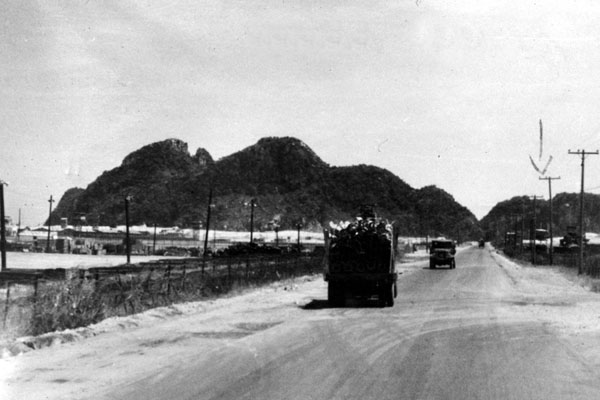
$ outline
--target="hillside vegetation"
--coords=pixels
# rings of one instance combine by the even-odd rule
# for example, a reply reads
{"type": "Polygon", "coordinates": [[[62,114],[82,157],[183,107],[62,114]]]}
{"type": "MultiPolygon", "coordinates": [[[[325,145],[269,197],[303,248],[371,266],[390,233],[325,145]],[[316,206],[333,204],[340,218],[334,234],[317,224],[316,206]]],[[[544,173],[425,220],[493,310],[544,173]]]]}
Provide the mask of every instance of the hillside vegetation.
{"type": "MultiPolygon", "coordinates": [[[[520,232],[521,226],[521,219],[525,221],[526,238],[534,215],[534,200],[526,196],[517,196],[499,203],[480,221],[482,229],[490,239],[503,237],[505,231],[515,231],[515,224],[520,232]]],[[[555,236],[562,236],[566,233],[569,226],[574,227],[578,226],[579,216],[579,193],[560,193],[553,197],[552,208],[553,232],[555,236]]],[[[600,195],[587,193],[584,196],[584,224],[586,232],[600,232],[600,195]]],[[[550,213],[549,201],[537,199],[535,210],[536,228],[549,229],[550,213]]]]}
{"type": "Polygon", "coordinates": [[[152,225],[189,227],[205,221],[210,188],[213,188],[211,227],[233,230],[248,230],[250,221],[250,199],[256,199],[256,207],[254,211],[255,229],[263,230],[272,229],[274,223],[285,229],[295,228],[300,223],[304,229],[319,230],[331,221],[353,219],[361,204],[372,204],[380,216],[396,222],[398,233],[416,235],[442,235],[464,239],[478,237],[480,233],[475,216],[466,208],[456,202],[450,194],[432,185],[418,190],[411,187],[390,171],[371,165],[340,167],[330,166],[318,157],[305,143],[291,137],[277,138],[270,137],[259,140],[256,144],[216,161],[203,149],[198,149],[193,156],[189,153],[187,144],[177,139],[170,139],[145,146],[127,156],[119,166],[102,174],[85,189],[68,189],[52,214],[54,224],[61,217],[67,217],[70,223],[76,223],[83,217],[88,223],[104,225],[125,224],[124,198],[128,195],[133,196],[130,207],[130,223],[152,225]]]}

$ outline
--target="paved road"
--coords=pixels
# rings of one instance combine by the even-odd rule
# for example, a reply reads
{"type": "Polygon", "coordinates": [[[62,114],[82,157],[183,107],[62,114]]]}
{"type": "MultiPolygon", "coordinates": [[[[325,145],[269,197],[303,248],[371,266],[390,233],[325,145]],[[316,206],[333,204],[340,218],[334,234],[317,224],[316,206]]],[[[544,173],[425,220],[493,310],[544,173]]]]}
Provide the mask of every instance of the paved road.
{"type": "Polygon", "coordinates": [[[134,326],[121,332],[103,334],[83,341],[28,353],[23,356],[20,377],[9,381],[16,398],[29,398],[37,383],[39,398],[148,399],[516,399],[600,399],[600,354],[589,350],[600,348],[599,316],[589,310],[600,309],[598,297],[554,273],[553,278],[541,269],[523,268],[505,262],[489,250],[472,247],[457,254],[457,268],[430,270],[425,262],[405,272],[399,279],[399,295],[394,308],[379,308],[374,304],[357,303],[345,308],[329,308],[326,299],[326,286],[319,280],[300,285],[297,293],[285,291],[241,297],[210,312],[156,323],[146,328],[134,326]]]}
{"type": "Polygon", "coordinates": [[[318,309],[327,306],[321,297],[309,305],[306,314],[316,313],[318,317],[288,323],[268,329],[239,341],[236,345],[217,349],[207,354],[189,354],[190,359],[156,376],[115,388],[114,398],[142,399],[155,398],[206,399],[520,399],[600,399],[600,370],[591,368],[568,343],[561,339],[544,323],[511,313],[511,308],[524,306],[535,298],[522,298],[511,278],[490,255],[490,251],[470,248],[457,255],[457,269],[419,270],[400,279],[398,303],[391,310],[365,306],[340,309],[318,309]]]}

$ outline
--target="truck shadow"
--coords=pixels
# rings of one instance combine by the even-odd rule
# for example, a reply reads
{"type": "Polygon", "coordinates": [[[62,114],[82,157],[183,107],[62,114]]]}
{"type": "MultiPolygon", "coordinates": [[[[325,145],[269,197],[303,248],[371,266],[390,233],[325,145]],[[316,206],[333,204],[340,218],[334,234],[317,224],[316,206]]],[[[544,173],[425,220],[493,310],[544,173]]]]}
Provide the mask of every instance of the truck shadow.
{"type": "Polygon", "coordinates": [[[347,299],[345,306],[339,306],[331,304],[328,300],[314,299],[308,303],[299,307],[304,310],[334,309],[337,308],[382,308],[380,305],[378,300],[366,299],[347,299]]]}
{"type": "Polygon", "coordinates": [[[307,310],[323,309],[332,308],[338,308],[331,304],[330,304],[328,300],[322,300],[314,299],[308,303],[299,307],[302,309],[307,310]]]}

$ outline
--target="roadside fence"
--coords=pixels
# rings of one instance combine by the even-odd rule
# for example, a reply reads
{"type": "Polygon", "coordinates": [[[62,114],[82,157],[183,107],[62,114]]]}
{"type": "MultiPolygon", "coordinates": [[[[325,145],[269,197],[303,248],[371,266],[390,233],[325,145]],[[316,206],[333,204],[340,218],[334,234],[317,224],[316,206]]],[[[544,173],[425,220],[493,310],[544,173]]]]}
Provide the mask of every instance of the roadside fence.
{"type": "MultiPolygon", "coordinates": [[[[589,246],[585,248],[583,273],[593,278],[600,278],[600,248],[597,246],[589,246]]],[[[565,252],[555,251],[553,255],[553,264],[570,268],[578,268],[579,256],[578,252],[574,251],[565,252]]],[[[531,252],[528,250],[524,252],[509,246],[503,248],[503,252],[509,257],[529,262],[531,262],[531,252]]],[[[540,250],[536,255],[536,265],[541,266],[545,266],[550,264],[550,257],[547,251],[540,250]]]]}
{"type": "Polygon", "coordinates": [[[321,272],[322,268],[322,255],[287,254],[275,255],[216,258],[212,259],[193,258],[177,259],[112,267],[67,270],[41,271],[0,275],[0,282],[4,287],[0,287],[0,309],[2,313],[2,332],[0,339],[29,335],[36,335],[57,330],[71,329],[88,325],[109,317],[134,314],[152,308],[176,303],[217,297],[239,289],[321,272]]]}

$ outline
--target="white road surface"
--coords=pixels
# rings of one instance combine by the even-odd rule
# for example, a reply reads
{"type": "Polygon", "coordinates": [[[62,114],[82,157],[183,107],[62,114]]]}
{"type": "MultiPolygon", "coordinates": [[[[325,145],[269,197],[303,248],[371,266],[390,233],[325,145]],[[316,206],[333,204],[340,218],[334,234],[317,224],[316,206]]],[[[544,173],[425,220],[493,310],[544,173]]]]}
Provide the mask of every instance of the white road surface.
{"type": "Polygon", "coordinates": [[[457,269],[429,269],[425,261],[398,265],[403,272],[398,281],[399,295],[393,308],[378,308],[375,303],[354,302],[347,308],[330,308],[326,300],[326,286],[321,277],[308,277],[255,290],[234,297],[153,310],[137,316],[111,319],[73,335],[77,340],[60,344],[66,335],[50,335],[50,346],[0,360],[0,399],[400,399],[600,399],[600,297],[553,269],[518,266],[487,249],[470,248],[457,254],[457,269]]]}

